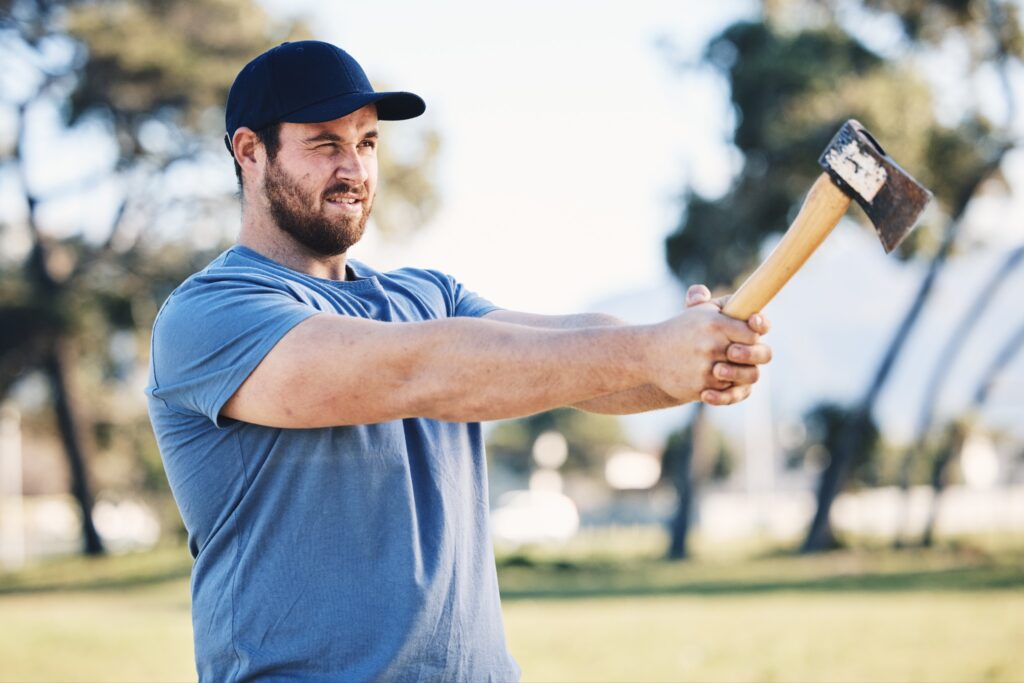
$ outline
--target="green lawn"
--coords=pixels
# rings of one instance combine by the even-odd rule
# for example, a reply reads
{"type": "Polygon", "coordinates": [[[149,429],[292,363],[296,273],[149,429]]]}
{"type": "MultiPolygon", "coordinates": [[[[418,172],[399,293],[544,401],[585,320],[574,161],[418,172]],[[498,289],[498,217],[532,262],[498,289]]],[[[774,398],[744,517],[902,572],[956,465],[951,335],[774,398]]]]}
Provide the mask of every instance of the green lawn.
{"type": "MultiPolygon", "coordinates": [[[[706,560],[686,565],[670,565],[641,556],[623,557],[584,555],[503,557],[500,570],[509,643],[528,681],[1024,681],[1024,571],[1019,550],[1003,554],[950,549],[925,553],[847,552],[809,558],[773,556],[746,560],[706,560]]],[[[179,547],[144,555],[95,561],[63,560],[0,578],[0,681],[194,681],[187,583],[188,557],[179,547]]]]}

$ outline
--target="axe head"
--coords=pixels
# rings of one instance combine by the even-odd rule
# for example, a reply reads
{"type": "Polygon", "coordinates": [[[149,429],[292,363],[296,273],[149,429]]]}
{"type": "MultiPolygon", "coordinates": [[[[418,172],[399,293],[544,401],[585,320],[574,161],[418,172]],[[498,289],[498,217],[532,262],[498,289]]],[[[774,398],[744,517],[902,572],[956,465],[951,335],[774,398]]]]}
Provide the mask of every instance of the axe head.
{"type": "Polygon", "coordinates": [[[878,143],[858,121],[850,119],[840,128],[820,157],[819,162],[837,186],[861,205],[871,220],[887,253],[895,249],[911,231],[933,195],[890,158],[878,143]]]}

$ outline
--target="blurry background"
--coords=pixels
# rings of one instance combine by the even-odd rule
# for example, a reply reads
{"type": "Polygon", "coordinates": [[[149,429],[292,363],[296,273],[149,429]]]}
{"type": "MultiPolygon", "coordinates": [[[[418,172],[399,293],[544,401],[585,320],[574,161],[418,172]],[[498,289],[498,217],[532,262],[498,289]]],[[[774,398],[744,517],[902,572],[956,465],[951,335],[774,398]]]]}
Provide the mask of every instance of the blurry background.
{"type": "Polygon", "coordinates": [[[767,0],[756,2],[516,3],[505,8],[466,2],[357,4],[242,0],[0,1],[0,580],[0,680],[193,680],[184,533],[164,477],[143,401],[150,324],[168,292],[232,241],[240,221],[231,163],[223,147],[223,101],[236,71],[254,55],[283,40],[313,37],[338,43],[360,60],[379,88],[413,90],[429,103],[425,117],[382,128],[382,188],[369,236],[350,254],[381,269],[415,264],[443,269],[501,306],[546,314],[602,310],[634,322],[655,322],[681,309],[685,285],[698,282],[729,292],[775,244],[817,173],[816,158],[843,120],[857,117],[904,167],[936,193],[931,208],[899,252],[887,257],[856,208],[768,309],[775,358],[749,401],[723,410],[690,406],[620,419],[562,410],[488,426],[493,525],[510,645],[529,680],[1024,680],[1024,287],[1024,37],[1018,0],[767,0]]]}

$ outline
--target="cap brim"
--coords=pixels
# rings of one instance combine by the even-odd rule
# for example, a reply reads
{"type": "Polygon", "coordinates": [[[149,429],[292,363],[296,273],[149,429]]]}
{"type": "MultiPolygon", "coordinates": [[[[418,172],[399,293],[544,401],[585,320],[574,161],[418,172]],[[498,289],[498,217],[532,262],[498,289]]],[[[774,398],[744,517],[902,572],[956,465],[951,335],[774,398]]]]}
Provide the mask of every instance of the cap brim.
{"type": "Polygon", "coordinates": [[[404,92],[372,92],[340,95],[308,106],[282,117],[282,122],[303,123],[310,123],[328,121],[343,117],[371,103],[376,104],[378,120],[404,120],[417,117],[424,113],[426,106],[422,98],[412,93],[404,92]]]}

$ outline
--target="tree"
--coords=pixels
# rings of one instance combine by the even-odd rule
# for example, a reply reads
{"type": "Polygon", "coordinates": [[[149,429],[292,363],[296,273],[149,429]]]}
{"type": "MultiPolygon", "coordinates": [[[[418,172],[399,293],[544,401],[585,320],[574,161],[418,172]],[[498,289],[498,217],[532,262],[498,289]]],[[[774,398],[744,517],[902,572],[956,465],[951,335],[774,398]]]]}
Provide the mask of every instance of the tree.
{"type": "MultiPolygon", "coordinates": [[[[762,21],[735,23],[710,41],[703,62],[728,79],[736,120],[733,142],[745,161],[727,193],[719,198],[702,197],[692,191],[685,192],[683,220],[665,242],[669,266],[684,283],[706,280],[709,284],[736,287],[739,278],[755,266],[763,240],[786,229],[789,217],[820,169],[813,163],[845,118],[858,118],[886,145],[887,151],[934,191],[939,210],[902,245],[897,255],[904,259],[932,254],[929,273],[861,399],[847,412],[841,449],[833,453],[819,485],[817,511],[803,548],[809,552],[834,544],[828,521],[830,505],[850,474],[850,463],[862,457],[868,447],[863,437],[875,430],[871,411],[952,247],[966,208],[979,186],[997,170],[1009,146],[981,113],[970,109],[955,126],[944,125],[935,118],[931,91],[910,58],[887,57],[864,46],[840,19],[840,3],[820,2],[765,3],[762,21]],[[813,17],[814,26],[806,26],[807,17],[813,17]]],[[[879,11],[897,11],[874,2],[879,11]]],[[[852,214],[866,222],[858,208],[852,214]]]]}
{"type": "MultiPolygon", "coordinates": [[[[0,212],[0,236],[11,239],[23,234],[30,246],[27,253],[0,262],[0,399],[27,373],[41,372],[50,380],[52,403],[82,517],[84,551],[92,555],[104,550],[91,519],[92,495],[87,453],[97,424],[126,424],[133,430],[146,416],[134,377],[145,360],[149,328],[160,303],[185,276],[202,266],[225,241],[238,220],[230,183],[211,189],[201,180],[214,167],[230,178],[230,164],[223,147],[223,103],[238,67],[283,39],[307,37],[307,31],[297,24],[272,21],[252,0],[93,0],[4,0],[0,5],[0,73],[4,86],[0,104],[12,119],[10,140],[0,144],[0,174],[12,179],[24,202],[24,211],[0,212]],[[98,235],[72,226],[69,236],[60,236],[53,217],[69,199],[111,189],[116,199],[98,235]],[[50,156],[39,132],[50,118],[58,120],[44,134],[63,140],[91,138],[93,150],[111,151],[109,163],[87,164],[50,156]],[[88,170],[58,186],[47,186],[36,169],[55,162],[88,170]],[[129,338],[128,353],[111,347],[129,338]],[[131,400],[116,400],[131,391],[131,400]]],[[[428,219],[438,200],[427,172],[439,145],[437,134],[427,131],[418,154],[399,160],[382,152],[381,177],[389,192],[377,205],[383,222],[428,219]]]]}
{"type": "Polygon", "coordinates": [[[1024,349],[1024,324],[1021,324],[1005,341],[981,376],[964,416],[958,420],[947,430],[946,437],[932,466],[931,483],[934,492],[929,513],[921,540],[921,545],[927,547],[933,545],[935,526],[939,512],[942,494],[946,487],[948,466],[959,453],[968,435],[975,427],[979,413],[983,410],[991,395],[993,389],[1004,371],[1024,349]]]}
{"type": "Polygon", "coordinates": [[[671,481],[677,493],[678,500],[675,514],[669,524],[669,544],[667,560],[685,560],[689,556],[688,538],[695,505],[697,501],[698,483],[713,478],[720,479],[728,476],[732,461],[732,455],[722,435],[717,432],[708,417],[704,406],[700,403],[687,426],[674,432],[669,436],[662,457],[662,479],[671,481]]]}
{"type": "MultiPolygon", "coordinates": [[[[956,324],[938,356],[939,360],[935,365],[925,386],[924,396],[916,424],[914,444],[906,449],[900,466],[899,485],[904,494],[903,519],[905,523],[907,510],[906,493],[910,487],[914,465],[923,460],[929,448],[938,401],[950,372],[973,330],[989,307],[999,289],[1013,271],[1024,262],[1024,246],[1019,246],[1006,254],[999,266],[978,290],[974,299],[967,308],[963,316],[956,324]]],[[[895,544],[898,548],[903,542],[899,531],[905,525],[898,523],[895,544]]]]}
{"type": "MultiPolygon", "coordinates": [[[[952,168],[938,164],[960,162],[960,152],[952,152],[971,142],[970,136],[955,141],[948,136],[937,136],[932,161],[940,171],[933,180],[933,186],[948,215],[939,247],[930,260],[928,269],[911,304],[897,328],[864,394],[854,405],[850,420],[844,428],[843,448],[834,455],[822,476],[815,515],[802,548],[807,553],[831,547],[835,542],[829,523],[830,505],[848,477],[851,462],[865,451],[864,435],[872,420],[874,406],[959,236],[968,207],[985,182],[998,173],[1005,156],[1014,146],[1008,127],[997,128],[983,115],[978,104],[974,103],[965,114],[961,129],[975,132],[976,153],[969,163],[952,168]]],[[[972,45],[969,69],[974,76],[989,62],[995,61],[1002,76],[1010,117],[1014,111],[1012,91],[1008,83],[1007,66],[1011,58],[1019,61],[1024,51],[1019,15],[1014,5],[989,0],[982,9],[981,3],[967,2],[930,3],[911,1],[870,0],[867,5],[899,18],[909,49],[920,49],[937,44],[954,30],[972,45]]]]}

